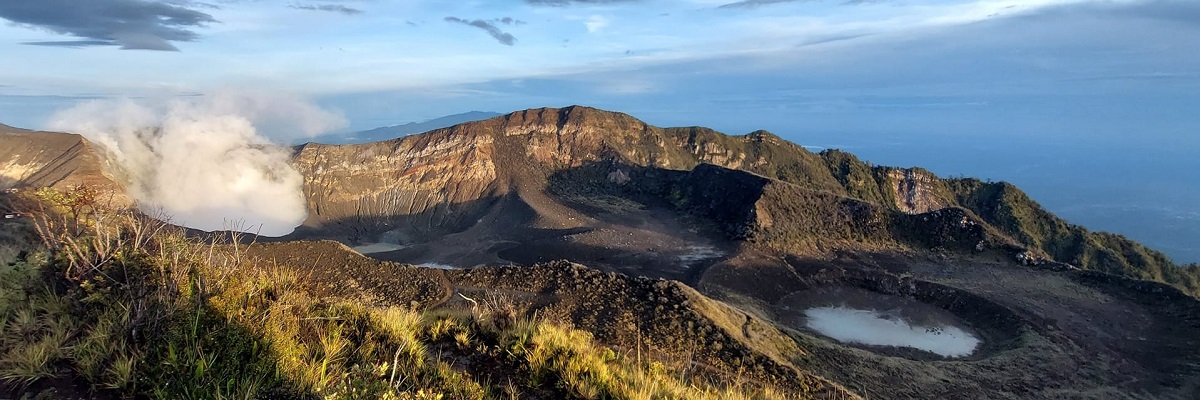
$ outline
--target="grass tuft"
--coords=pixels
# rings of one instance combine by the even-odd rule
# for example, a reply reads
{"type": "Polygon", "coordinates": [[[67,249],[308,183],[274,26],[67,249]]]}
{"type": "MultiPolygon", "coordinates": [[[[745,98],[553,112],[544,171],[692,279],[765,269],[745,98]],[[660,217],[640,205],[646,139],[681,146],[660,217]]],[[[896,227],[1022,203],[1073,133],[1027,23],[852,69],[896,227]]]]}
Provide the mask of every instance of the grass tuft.
{"type": "Polygon", "coordinates": [[[52,364],[60,358],[63,352],[62,344],[59,338],[53,337],[48,335],[37,341],[9,351],[0,362],[0,380],[21,385],[28,385],[38,380],[57,376],[52,364]]]}

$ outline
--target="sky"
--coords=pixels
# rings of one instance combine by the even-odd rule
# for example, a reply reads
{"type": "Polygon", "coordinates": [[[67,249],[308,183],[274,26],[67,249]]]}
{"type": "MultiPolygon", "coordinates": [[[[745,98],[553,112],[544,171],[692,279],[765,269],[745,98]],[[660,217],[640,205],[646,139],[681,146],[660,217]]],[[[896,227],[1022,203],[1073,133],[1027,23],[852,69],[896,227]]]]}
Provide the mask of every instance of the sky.
{"type": "Polygon", "coordinates": [[[504,112],[536,107],[578,104],[625,112],[659,126],[701,125],[736,134],[764,128],[803,145],[845,148],[879,164],[928,166],[942,175],[964,174],[1014,181],[1048,207],[1074,221],[1143,238],[1161,234],[1164,223],[1180,224],[1183,233],[1167,235],[1179,254],[1199,260],[1200,221],[1200,51],[1200,0],[523,0],[495,1],[271,0],[0,0],[0,124],[44,129],[54,112],[84,100],[103,98],[165,99],[239,89],[286,93],[311,100],[346,117],[346,132],[422,120],[473,110],[504,112]]]}

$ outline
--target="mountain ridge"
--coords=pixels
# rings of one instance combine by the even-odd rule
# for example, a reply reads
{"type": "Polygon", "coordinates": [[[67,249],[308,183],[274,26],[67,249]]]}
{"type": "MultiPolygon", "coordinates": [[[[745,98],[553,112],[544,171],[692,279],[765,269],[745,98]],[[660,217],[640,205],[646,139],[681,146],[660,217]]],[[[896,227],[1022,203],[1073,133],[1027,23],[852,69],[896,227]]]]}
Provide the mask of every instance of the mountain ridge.
{"type": "MultiPolygon", "coordinates": [[[[1193,294],[1200,293],[1200,272],[1174,264],[1166,255],[1117,234],[1090,231],[1052,215],[1012,184],[986,182],[969,178],[943,179],[924,169],[875,166],[839,149],[815,153],[761,129],[742,135],[728,135],[703,127],[655,127],[626,114],[579,106],[530,109],[384,141],[344,145],[304,144],[295,147],[292,162],[305,177],[304,188],[309,216],[300,231],[322,237],[363,240],[390,230],[384,228],[406,224],[425,227],[400,235],[414,238],[431,232],[443,234],[461,232],[506,198],[549,210],[535,211],[543,228],[578,229],[585,217],[555,204],[541,193],[553,172],[599,162],[686,171],[705,163],[752,173],[805,188],[861,201],[905,214],[919,214],[956,207],[1011,240],[994,240],[1027,248],[1030,256],[1135,278],[1161,281],[1179,286],[1193,294]],[[352,235],[321,233],[332,225],[354,226],[352,235]]],[[[83,137],[6,128],[9,153],[2,184],[61,187],[87,182],[102,189],[118,204],[133,204],[111,173],[105,156],[83,137]],[[83,164],[58,160],[78,160],[83,164]]]]}
{"type": "MultiPolygon", "coordinates": [[[[353,204],[356,215],[337,215],[324,221],[346,217],[358,218],[394,214],[395,205],[385,205],[377,212],[370,211],[380,198],[397,199],[409,205],[403,212],[420,215],[434,206],[451,207],[468,199],[500,198],[521,186],[510,181],[515,172],[503,170],[520,163],[522,168],[542,169],[532,175],[547,176],[547,170],[579,167],[587,163],[611,161],[623,164],[687,171],[702,163],[746,171],[806,188],[857,199],[905,214],[921,214],[957,206],[1029,250],[1030,256],[1142,279],[1158,280],[1178,285],[1194,294],[1200,292],[1200,274],[1175,265],[1164,255],[1119,235],[1093,233],[1055,217],[1010,183],[987,183],[971,179],[943,179],[924,169],[873,166],[837,149],[814,153],[761,129],[738,137],[701,127],[654,127],[626,114],[579,106],[522,110],[483,121],[467,123],[404,138],[359,146],[376,151],[382,146],[394,146],[388,157],[415,160],[393,174],[401,180],[390,187],[450,188],[442,193],[413,191],[389,192],[353,204]],[[452,161],[471,168],[456,168],[452,161]]],[[[308,151],[313,145],[302,145],[295,162],[309,178],[315,175],[308,151]]],[[[310,213],[324,219],[335,204],[310,204],[310,213]]],[[[466,215],[465,220],[482,215],[482,208],[461,213],[442,213],[438,219],[466,215]]],[[[311,186],[306,193],[323,192],[311,186]]],[[[389,168],[369,168],[378,172],[389,168]]]]}
{"type": "Polygon", "coordinates": [[[330,144],[342,144],[363,143],[386,140],[398,137],[421,133],[462,123],[476,121],[503,115],[495,112],[471,111],[463,113],[454,114],[423,121],[380,127],[351,133],[323,135],[313,139],[312,141],[330,144]]]}
{"type": "Polygon", "coordinates": [[[36,131],[0,125],[0,175],[0,190],[21,186],[34,187],[49,187],[63,191],[82,184],[97,190],[98,200],[116,207],[127,207],[133,205],[133,201],[126,191],[125,187],[113,173],[114,168],[103,150],[79,134],[36,131]]]}

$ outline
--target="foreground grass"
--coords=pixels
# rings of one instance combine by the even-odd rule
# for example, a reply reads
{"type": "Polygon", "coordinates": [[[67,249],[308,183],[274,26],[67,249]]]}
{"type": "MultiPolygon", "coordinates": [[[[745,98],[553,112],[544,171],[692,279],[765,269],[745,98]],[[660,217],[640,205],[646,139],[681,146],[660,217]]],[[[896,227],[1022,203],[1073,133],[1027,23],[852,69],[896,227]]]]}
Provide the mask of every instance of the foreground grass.
{"type": "Polygon", "coordinates": [[[237,237],[223,245],[186,237],[182,232],[140,215],[96,210],[85,193],[43,191],[35,199],[39,212],[34,219],[46,250],[0,270],[0,382],[9,394],[78,395],[119,398],[215,399],[288,398],[358,399],[471,399],[516,398],[723,399],[783,397],[769,390],[730,388],[683,380],[663,364],[625,355],[594,342],[589,333],[518,315],[503,299],[478,300],[472,309],[419,311],[358,298],[317,298],[294,269],[246,262],[237,237]],[[88,393],[68,393],[43,391],[71,381],[88,393]]]}

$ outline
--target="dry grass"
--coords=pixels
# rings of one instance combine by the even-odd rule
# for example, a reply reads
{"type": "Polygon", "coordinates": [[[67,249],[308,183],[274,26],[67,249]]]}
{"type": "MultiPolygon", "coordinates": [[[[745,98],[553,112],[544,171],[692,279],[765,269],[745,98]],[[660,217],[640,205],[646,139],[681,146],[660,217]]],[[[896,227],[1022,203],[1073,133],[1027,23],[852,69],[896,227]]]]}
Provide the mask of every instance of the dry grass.
{"type": "Polygon", "coordinates": [[[783,398],[773,391],[723,388],[686,380],[663,364],[621,354],[594,341],[589,333],[530,318],[522,318],[501,298],[486,299],[468,310],[419,311],[378,304],[362,297],[316,298],[296,269],[246,263],[240,237],[201,241],[142,216],[62,203],[82,196],[65,194],[42,198],[50,203],[37,219],[47,250],[27,263],[6,268],[0,278],[0,378],[11,390],[25,388],[56,376],[86,381],[95,389],[122,396],[182,399],[251,399],[270,393],[287,397],[338,399],[476,399],[540,397],[547,398],[708,399],[783,398]]]}

